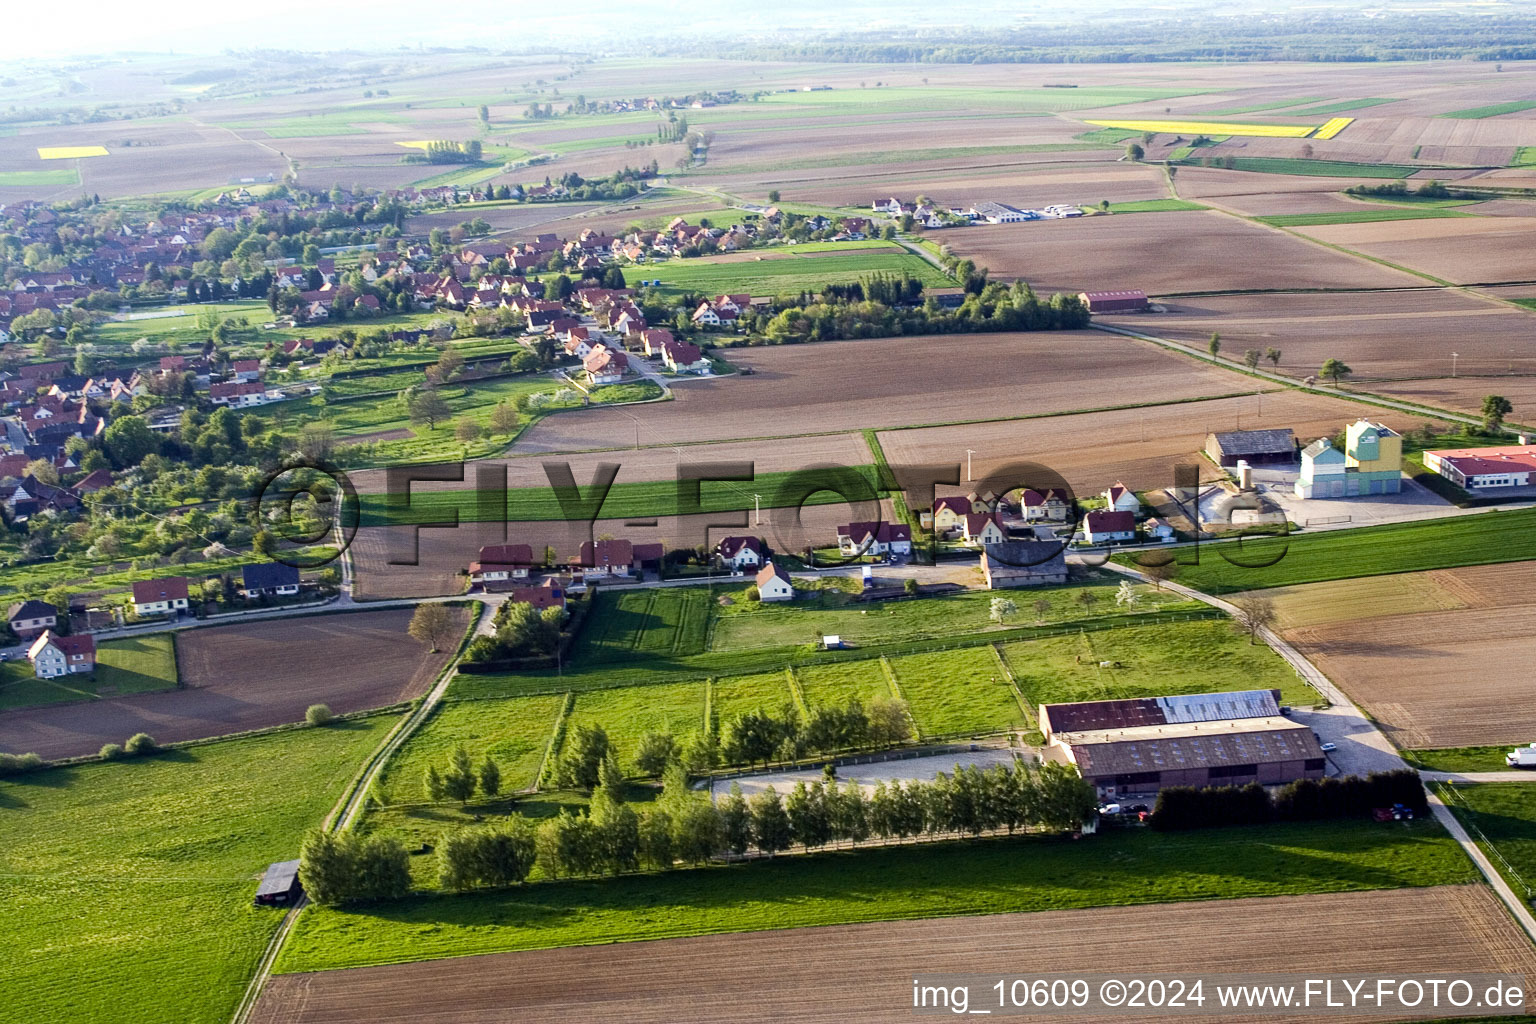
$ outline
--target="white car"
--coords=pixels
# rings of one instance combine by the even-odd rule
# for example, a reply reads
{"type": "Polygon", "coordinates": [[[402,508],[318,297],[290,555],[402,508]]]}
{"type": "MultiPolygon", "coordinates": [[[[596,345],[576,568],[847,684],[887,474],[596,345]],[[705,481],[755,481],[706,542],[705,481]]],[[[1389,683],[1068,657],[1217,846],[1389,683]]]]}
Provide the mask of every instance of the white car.
{"type": "Polygon", "coordinates": [[[1336,751],[1337,747],[1336,743],[1329,742],[1320,744],[1320,749],[1326,754],[1336,751]]]}

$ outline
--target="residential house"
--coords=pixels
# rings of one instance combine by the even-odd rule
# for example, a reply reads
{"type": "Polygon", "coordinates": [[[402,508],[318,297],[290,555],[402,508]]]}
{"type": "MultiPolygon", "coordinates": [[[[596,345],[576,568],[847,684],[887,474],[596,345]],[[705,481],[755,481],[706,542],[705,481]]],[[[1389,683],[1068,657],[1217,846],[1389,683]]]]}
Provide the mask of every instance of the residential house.
{"type": "Polygon", "coordinates": [[[640,344],[642,353],[648,357],[660,355],[662,345],[674,342],[674,337],[669,329],[662,328],[653,328],[640,331],[640,344]]]}
{"type": "Polygon", "coordinates": [[[185,577],[178,576],[135,582],[132,588],[134,610],[139,616],[172,614],[187,610],[189,603],[189,580],[185,577]]]}
{"type": "Polygon", "coordinates": [[[235,360],[232,365],[232,369],[234,380],[242,382],[256,381],[260,379],[262,370],[260,360],[256,359],[235,360]]]}
{"type": "Polygon", "coordinates": [[[766,547],[759,538],[750,536],[734,536],[724,538],[717,546],[716,552],[722,563],[738,571],[760,567],[766,558],[766,547]]]}
{"type": "Polygon", "coordinates": [[[948,534],[963,527],[965,517],[982,510],[975,507],[971,498],[963,496],[948,496],[938,498],[934,501],[930,515],[932,529],[939,534],[948,534]]]}
{"type": "Polygon", "coordinates": [[[579,547],[578,564],[588,576],[630,576],[636,559],[635,547],[628,539],[604,539],[584,542],[579,547]]]}
{"type": "Polygon", "coordinates": [[[977,546],[999,543],[1006,539],[996,513],[971,513],[962,519],[962,541],[968,545],[977,546]]]}
{"type": "Polygon", "coordinates": [[[1084,517],[1083,534],[1085,540],[1090,544],[1101,544],[1122,541],[1133,541],[1136,536],[1135,516],[1130,512],[1105,509],[1096,509],[1091,511],[1084,517]]]}
{"type": "Polygon", "coordinates": [[[766,602],[788,601],[794,599],[794,587],[791,579],[785,571],[773,563],[769,561],[757,574],[755,580],[761,601],[766,602]]]}
{"type": "Polygon", "coordinates": [[[1149,540],[1160,542],[1168,542],[1174,540],[1176,535],[1174,528],[1162,519],[1155,517],[1150,517],[1142,524],[1144,532],[1149,540]]]}
{"type": "Polygon", "coordinates": [[[1136,494],[1122,483],[1117,482],[1102,492],[1106,502],[1106,508],[1112,511],[1121,511],[1130,513],[1134,515],[1140,512],[1142,505],[1136,494]]]}
{"type": "Polygon", "coordinates": [[[1019,493],[1019,505],[1026,521],[1064,522],[1070,515],[1072,502],[1064,491],[1057,489],[1048,489],[1043,493],[1027,487],[1019,493]]]}
{"type": "Polygon", "coordinates": [[[13,633],[22,640],[33,639],[48,630],[55,628],[57,624],[57,609],[52,604],[39,600],[33,599],[9,605],[8,614],[8,623],[13,633]]]}
{"type": "Polygon", "coordinates": [[[299,593],[300,585],[299,571],[296,567],[276,562],[248,565],[243,568],[243,591],[246,597],[251,598],[262,596],[291,596],[299,593]]]}
{"type": "Polygon", "coordinates": [[[265,404],[269,399],[265,385],[258,380],[217,382],[210,386],[209,399],[212,404],[237,408],[246,408],[265,404]]]}
{"type": "Polygon", "coordinates": [[[698,347],[688,342],[673,341],[661,345],[661,355],[664,365],[673,372],[699,374],[708,373],[712,366],[710,360],[704,356],[698,347]]]}
{"type": "Polygon", "coordinates": [[[469,564],[470,583],[480,585],[488,591],[511,585],[513,581],[526,580],[535,559],[530,545],[522,544],[505,544],[480,547],[477,560],[469,564]]]}
{"type": "Polygon", "coordinates": [[[614,351],[604,347],[589,354],[582,363],[592,385],[601,385],[620,382],[629,370],[628,357],[622,352],[614,351]]]}
{"type": "Polygon", "coordinates": [[[1056,541],[1023,539],[985,545],[982,550],[980,566],[989,589],[1000,589],[1016,587],[1066,583],[1068,576],[1064,545],[1056,541]]]}
{"type": "Polygon", "coordinates": [[[540,610],[551,607],[566,608],[566,591],[564,586],[552,580],[546,580],[544,585],[526,585],[512,586],[508,591],[508,601],[531,604],[535,609],[540,610]]]}
{"type": "Polygon", "coordinates": [[[26,653],[33,666],[35,676],[39,678],[51,678],[72,674],[92,672],[95,668],[96,650],[94,638],[90,635],[62,636],[50,630],[46,630],[36,637],[26,653]]]}
{"type": "Polygon", "coordinates": [[[838,527],[838,546],[841,554],[850,556],[864,554],[875,556],[909,556],[912,549],[910,527],[905,524],[874,521],[853,523],[838,527]]]}

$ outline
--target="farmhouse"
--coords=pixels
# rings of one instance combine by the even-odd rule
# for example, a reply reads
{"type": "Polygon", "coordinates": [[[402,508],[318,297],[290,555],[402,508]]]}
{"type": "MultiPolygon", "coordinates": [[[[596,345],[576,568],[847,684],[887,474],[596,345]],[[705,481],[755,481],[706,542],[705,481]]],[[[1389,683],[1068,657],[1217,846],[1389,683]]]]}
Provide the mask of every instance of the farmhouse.
{"type": "Polygon", "coordinates": [[[1141,509],[1141,502],[1136,494],[1122,483],[1116,482],[1103,492],[1107,508],[1112,511],[1121,511],[1133,514],[1139,513],[1141,509]]]}
{"type": "Polygon", "coordinates": [[[254,903],[258,906],[291,906],[302,896],[303,890],[298,876],[300,860],[292,860],[270,864],[266,870],[256,892],[254,903]]]}
{"type": "Polygon", "coordinates": [[[793,600],[794,595],[793,582],[786,572],[769,561],[758,573],[755,579],[761,601],[772,602],[793,600]]]}
{"type": "Polygon", "coordinates": [[[26,654],[33,664],[35,677],[50,678],[71,674],[92,672],[95,668],[96,650],[94,638],[88,635],[61,636],[47,629],[33,641],[26,654]]]}
{"type": "Polygon", "coordinates": [[[889,554],[895,556],[911,555],[911,528],[904,524],[877,522],[860,522],[838,527],[838,544],[840,553],[844,555],[855,555],[866,554],[874,556],[889,554]]]}
{"type": "Polygon", "coordinates": [[[737,570],[760,567],[765,561],[765,547],[759,538],[750,536],[734,536],[724,538],[717,546],[717,553],[723,564],[737,570]]]}
{"type": "Polygon", "coordinates": [[[134,610],[137,615],[160,615],[183,611],[188,608],[189,594],[189,580],[185,577],[179,576],[136,582],[132,586],[134,610]]]}
{"type": "Polygon", "coordinates": [[[1239,460],[1244,460],[1253,465],[1294,463],[1298,458],[1294,433],[1288,428],[1258,430],[1214,432],[1208,435],[1204,450],[1217,464],[1227,468],[1235,467],[1239,460]]]}
{"type": "Polygon", "coordinates": [[[1130,541],[1136,539],[1135,516],[1130,512],[1105,509],[1096,509],[1087,513],[1083,522],[1083,537],[1090,544],[1100,544],[1118,541],[1130,541]]]}
{"type": "Polygon", "coordinates": [[[988,544],[983,547],[980,567],[989,589],[1065,583],[1067,579],[1064,545],[1055,541],[1033,540],[1010,540],[999,543],[988,544]]]}
{"type": "Polygon", "coordinates": [[[539,610],[551,607],[566,609],[566,596],[564,587],[552,581],[546,581],[545,585],[532,585],[512,586],[508,592],[510,601],[529,604],[539,610]]]}
{"type": "Polygon", "coordinates": [[[1142,312],[1149,308],[1148,297],[1143,290],[1130,290],[1092,291],[1079,293],[1079,298],[1087,308],[1090,314],[1101,313],[1142,312]]]}
{"type": "Polygon", "coordinates": [[[243,591],[246,597],[271,596],[287,596],[296,595],[299,591],[299,571],[296,567],[274,562],[249,565],[243,567],[242,574],[243,591]]]}
{"type": "Polygon", "coordinates": [[[1511,446],[1482,448],[1424,451],[1423,458],[1426,468],[1462,487],[1470,489],[1497,488],[1529,485],[1531,473],[1536,472],[1536,446],[1511,446]]]}
{"type": "Polygon", "coordinates": [[[32,639],[57,625],[57,609],[47,602],[33,599],[13,604],[8,609],[8,624],[19,639],[26,640],[32,639]]]}
{"type": "Polygon", "coordinates": [[[1071,501],[1063,491],[1056,489],[1049,489],[1043,493],[1026,487],[1019,494],[1019,505],[1026,521],[1033,522],[1039,521],[1058,522],[1065,521],[1071,509],[1071,501]]]}
{"type": "Polygon", "coordinates": [[[971,513],[962,519],[962,539],[967,545],[976,546],[1000,543],[1006,538],[995,513],[971,513]]]}
{"type": "Polygon", "coordinates": [[[469,564],[470,583],[483,585],[488,591],[511,581],[527,579],[529,567],[535,563],[531,546],[524,544],[506,544],[480,547],[477,560],[469,564]]]}
{"type": "Polygon", "coordinates": [[[628,357],[623,353],[604,348],[598,348],[587,356],[583,364],[593,386],[619,382],[628,370],[628,357]]]}
{"type": "Polygon", "coordinates": [[[1151,795],[1166,786],[1282,785],[1304,778],[1323,778],[1326,759],[1311,728],[1282,716],[1275,689],[1041,705],[1038,718],[1050,758],[1075,764],[1103,798],[1151,795]]]}
{"type": "Polygon", "coordinates": [[[1396,493],[1401,492],[1401,436],[1384,425],[1361,419],[1347,427],[1345,451],[1338,451],[1329,438],[1318,438],[1302,450],[1300,475],[1294,486],[1295,494],[1301,498],[1321,498],[1396,493]]]}

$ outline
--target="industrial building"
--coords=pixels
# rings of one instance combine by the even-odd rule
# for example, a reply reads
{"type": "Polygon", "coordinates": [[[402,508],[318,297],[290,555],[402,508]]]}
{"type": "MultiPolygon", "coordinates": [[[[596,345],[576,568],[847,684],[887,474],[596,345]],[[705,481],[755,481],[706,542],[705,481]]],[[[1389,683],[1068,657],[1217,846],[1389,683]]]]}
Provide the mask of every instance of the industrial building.
{"type": "Polygon", "coordinates": [[[1401,493],[1402,436],[1382,424],[1362,419],[1348,426],[1344,450],[1336,449],[1329,438],[1319,438],[1302,450],[1300,475],[1294,486],[1296,496],[1305,499],[1401,493]]]}
{"type": "Polygon", "coordinates": [[[1423,457],[1425,467],[1463,488],[1474,489],[1529,486],[1531,473],[1536,472],[1536,446],[1517,446],[1425,451],[1423,457]]]}
{"type": "Polygon", "coordinates": [[[1079,298],[1091,314],[1098,313],[1139,312],[1148,310],[1149,301],[1145,291],[1137,289],[1128,290],[1092,291],[1079,293],[1079,298]]]}
{"type": "Polygon", "coordinates": [[[1304,778],[1323,778],[1326,758],[1312,729],[1281,714],[1278,690],[1247,691],[1040,705],[1039,720],[1048,758],[1075,764],[1084,778],[1094,785],[1102,799],[1150,796],[1169,786],[1283,785],[1304,778]]]}
{"type": "Polygon", "coordinates": [[[1214,432],[1208,435],[1204,451],[1219,465],[1229,468],[1235,467],[1240,460],[1256,465],[1290,464],[1297,461],[1297,448],[1293,431],[1289,428],[1214,432]]]}

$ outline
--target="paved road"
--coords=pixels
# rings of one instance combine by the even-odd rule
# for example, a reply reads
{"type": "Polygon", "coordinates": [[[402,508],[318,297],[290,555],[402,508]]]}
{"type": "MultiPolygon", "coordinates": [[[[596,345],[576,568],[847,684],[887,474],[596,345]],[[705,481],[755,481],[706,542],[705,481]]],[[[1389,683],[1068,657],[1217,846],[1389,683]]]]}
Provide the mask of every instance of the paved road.
{"type": "Polygon", "coordinates": [[[1501,770],[1499,771],[1458,773],[1452,772],[1420,771],[1421,777],[1429,781],[1478,783],[1494,783],[1507,782],[1523,783],[1536,782],[1536,771],[1526,770],[1501,770]]]}

